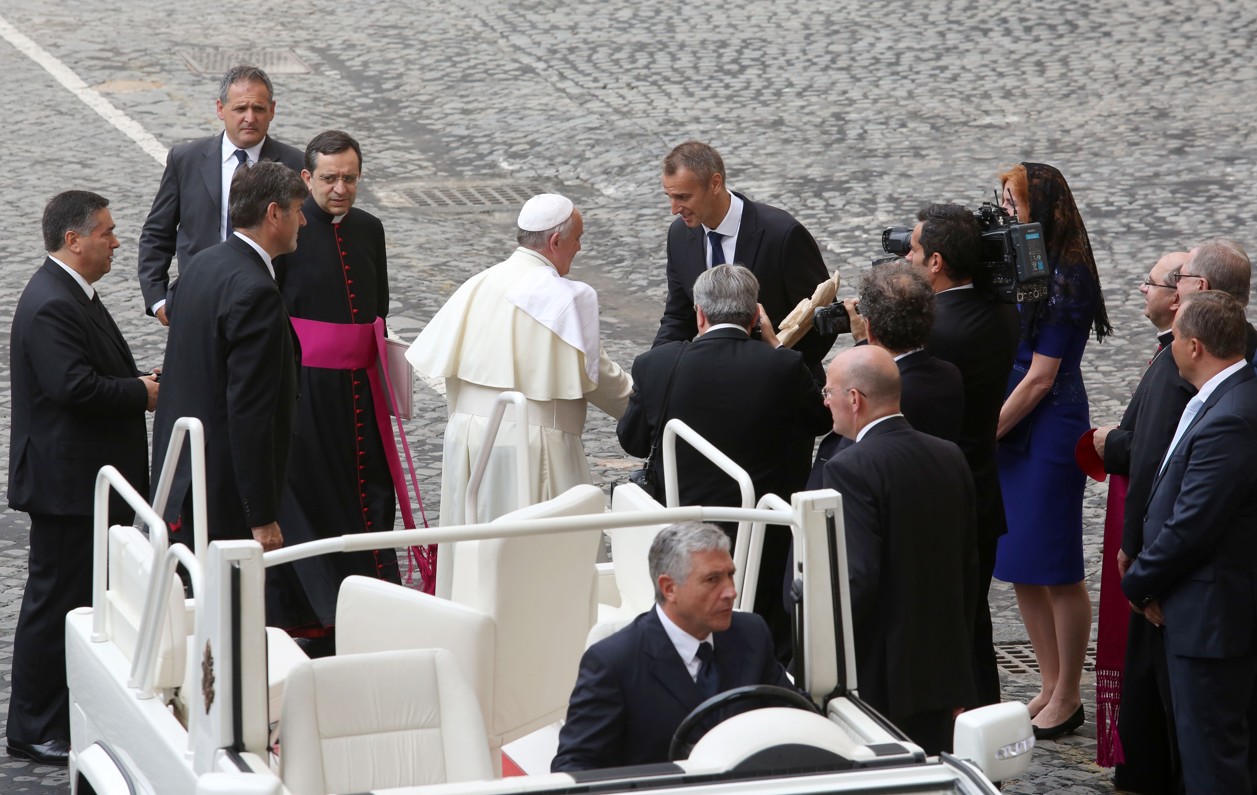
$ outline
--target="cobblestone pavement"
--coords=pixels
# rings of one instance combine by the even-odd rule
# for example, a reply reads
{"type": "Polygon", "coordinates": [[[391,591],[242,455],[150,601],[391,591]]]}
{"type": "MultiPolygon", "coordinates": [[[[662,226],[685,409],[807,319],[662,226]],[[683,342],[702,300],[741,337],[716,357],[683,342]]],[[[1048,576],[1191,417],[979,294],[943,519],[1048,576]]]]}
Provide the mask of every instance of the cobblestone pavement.
{"type": "MultiPolygon", "coordinates": [[[[393,291],[390,324],[412,338],[459,282],[509,253],[513,211],[524,196],[545,190],[567,192],[586,213],[585,250],[572,274],[600,289],[607,350],[625,366],[651,340],[665,291],[662,264],[668,213],[658,182],[658,161],[672,145],[692,136],[710,141],[725,155],[732,187],[793,211],[812,231],[850,286],[876,251],[882,227],[907,221],[928,200],[974,204],[989,196],[999,166],[1025,159],[1053,162],[1067,175],[1090,231],[1117,335],[1086,355],[1094,421],[1115,422],[1153,345],[1136,284],[1161,253],[1222,233],[1252,245],[1257,71],[1251,58],[1257,6],[1243,2],[1030,0],[1013,6],[980,6],[956,0],[878,3],[838,0],[795,3],[728,0],[715,18],[702,6],[643,0],[412,3],[394,0],[352,3],[306,0],[264,7],[275,23],[220,4],[6,0],[0,8],[0,32],[25,34],[165,145],[219,130],[212,103],[219,75],[243,51],[272,70],[278,101],[277,138],[299,145],[329,125],[348,129],[362,140],[367,158],[361,204],[381,216],[388,231],[393,291]],[[297,56],[309,72],[285,75],[278,58],[297,56]]],[[[45,199],[64,188],[89,188],[109,196],[123,245],[100,291],[144,367],[160,363],[165,331],[143,313],[135,272],[136,239],[161,175],[161,165],[12,45],[0,40],[0,66],[10,87],[2,101],[6,145],[0,148],[0,171],[12,180],[0,253],[0,334],[7,334],[15,297],[42,256],[38,220],[45,199]]],[[[1041,746],[1028,776],[1005,787],[1010,793],[1111,792],[1107,772],[1092,765],[1094,728],[1090,720],[1078,736],[1041,746]]],[[[26,520],[10,511],[0,515],[0,696],[5,703],[12,631],[25,574],[26,520]]],[[[418,418],[407,426],[432,517],[437,509],[443,402],[421,387],[418,418]]],[[[616,482],[632,466],[615,443],[613,421],[595,412],[587,427],[587,448],[602,484],[616,482]]],[[[0,757],[0,793],[65,790],[65,773],[0,757]]],[[[1098,583],[1103,488],[1091,485],[1085,506],[1087,581],[1098,583]]],[[[992,591],[998,641],[1026,642],[1009,587],[992,591]]],[[[1005,672],[1006,696],[1029,698],[1033,677],[1005,672]]],[[[7,362],[0,363],[0,416],[8,423],[7,362]]],[[[7,462],[7,433],[0,435],[0,470],[7,462]]]]}

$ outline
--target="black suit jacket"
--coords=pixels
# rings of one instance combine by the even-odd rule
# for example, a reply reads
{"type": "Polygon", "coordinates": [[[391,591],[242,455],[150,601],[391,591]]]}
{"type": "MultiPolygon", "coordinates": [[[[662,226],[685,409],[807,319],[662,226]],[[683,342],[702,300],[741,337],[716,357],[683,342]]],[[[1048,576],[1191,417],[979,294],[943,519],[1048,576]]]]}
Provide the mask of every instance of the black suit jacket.
{"type": "MultiPolygon", "coordinates": [[[[814,439],[832,426],[832,418],[799,352],[773,348],[738,329],[714,329],[687,346],[673,382],[667,417],[661,417],[669,374],[684,343],[674,342],[640,354],[632,366],[634,387],[625,413],[618,422],[617,433],[624,451],[640,457],[648,456],[656,429],[673,417],[681,419],[748,471],[755,485],[757,498],[771,491],[789,502],[790,495],[804,488],[814,439]]],[[[735,482],[682,441],[676,446],[681,505],[739,505],[741,499],[735,482]]],[[[655,459],[657,482],[662,483],[662,452],[655,459]]]]}
{"type": "MultiPolygon", "coordinates": [[[[80,285],[56,263],[47,258],[30,279],[16,305],[10,339],[10,372],[12,408],[8,490],[8,506],[24,512],[62,516],[91,516],[94,511],[94,485],[99,468],[110,463],[142,493],[147,491],[147,432],[145,419],[147,392],[125,339],[102,304],[95,309],[80,285]]],[[[134,515],[116,495],[111,502],[111,517],[121,522],[134,515]]]]}
{"type": "Polygon", "coordinates": [[[928,710],[949,709],[970,704],[975,698],[971,652],[977,573],[975,487],[958,446],[913,429],[903,417],[892,417],[870,428],[862,440],[837,454],[825,467],[824,486],[842,494],[860,697],[894,720],[928,710]]]}
{"type": "Polygon", "coordinates": [[[1257,636],[1257,378],[1247,365],[1223,381],[1208,398],[1152,484],[1143,524],[1144,547],[1122,580],[1122,588],[1131,602],[1140,606],[1159,599],[1165,619],[1164,636],[1167,653],[1191,657],[1228,658],[1252,654],[1257,636]]]}
{"type": "Polygon", "coordinates": [[[1006,532],[1007,528],[994,456],[999,413],[1006,393],[1020,334],[1019,318],[1014,305],[998,302],[979,289],[946,290],[936,294],[936,317],[924,349],[938,358],[953,363],[960,371],[964,388],[964,413],[959,444],[969,464],[979,497],[978,513],[980,538],[990,541],[1006,532]]]}
{"type": "Polygon", "coordinates": [[[1141,379],[1117,427],[1110,431],[1105,441],[1104,464],[1106,473],[1129,476],[1121,549],[1132,559],[1143,549],[1143,514],[1158,467],[1173,436],[1184,407],[1197,390],[1180,376],[1168,343],[1156,353],[1141,379]]]}
{"type": "MultiPolygon", "coordinates": [[[[744,204],[733,264],[742,264],[754,273],[760,284],[759,300],[775,327],[804,299],[812,296],[818,284],[830,277],[815,239],[792,215],[780,209],[751,201],[738,192],[744,204]]],[[[692,340],[698,333],[692,289],[698,277],[706,268],[705,234],[701,226],[691,229],[678,216],[669,228],[667,242],[667,271],[668,295],[654,346],[670,341],[692,340]]],[[[835,336],[821,336],[814,329],[795,344],[794,349],[802,353],[809,366],[816,369],[834,342],[835,336]]]]}
{"type": "MultiPolygon", "coordinates": [[[[196,255],[185,268],[170,300],[171,322],[162,377],[161,395],[154,425],[153,482],[157,482],[175,419],[184,416],[198,417],[205,426],[209,538],[251,538],[250,528],[275,521],[283,484],[295,408],[298,357],[293,334],[280,292],[258,253],[236,235],[196,255]]],[[[190,462],[185,445],[164,518],[173,522],[190,498],[190,462]]]]}
{"type": "MultiPolygon", "coordinates": [[[[558,751],[552,762],[552,772],[575,771],[667,761],[668,744],[681,721],[704,700],[666,632],[653,607],[622,630],[588,648],[582,658],[565,723],[560,731],[558,751]]],[[[729,630],[712,634],[719,668],[719,689],[723,691],[747,685],[767,684],[794,689],[773,655],[772,639],[762,618],[754,614],[735,612],[729,630]]]]}
{"type": "MultiPolygon", "coordinates": [[[[147,313],[151,315],[152,305],[168,296],[170,262],[177,254],[181,267],[187,264],[193,255],[224,240],[221,225],[222,188],[222,140],[224,133],[179,144],[171,149],[159,187],[139,239],[138,275],[147,313]]],[[[260,160],[280,161],[299,173],[304,165],[304,154],[299,150],[267,135],[259,155],[260,160]]]]}

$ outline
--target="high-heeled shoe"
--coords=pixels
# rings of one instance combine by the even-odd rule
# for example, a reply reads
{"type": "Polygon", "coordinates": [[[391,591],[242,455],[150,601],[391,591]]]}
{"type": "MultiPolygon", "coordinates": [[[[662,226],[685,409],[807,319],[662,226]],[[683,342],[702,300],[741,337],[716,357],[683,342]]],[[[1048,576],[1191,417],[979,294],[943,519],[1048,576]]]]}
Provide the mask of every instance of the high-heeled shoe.
{"type": "Polygon", "coordinates": [[[1049,727],[1033,727],[1035,740],[1048,740],[1057,738],[1061,736],[1075,732],[1085,721],[1085,713],[1084,708],[1081,704],[1076,711],[1062,723],[1049,727]]]}

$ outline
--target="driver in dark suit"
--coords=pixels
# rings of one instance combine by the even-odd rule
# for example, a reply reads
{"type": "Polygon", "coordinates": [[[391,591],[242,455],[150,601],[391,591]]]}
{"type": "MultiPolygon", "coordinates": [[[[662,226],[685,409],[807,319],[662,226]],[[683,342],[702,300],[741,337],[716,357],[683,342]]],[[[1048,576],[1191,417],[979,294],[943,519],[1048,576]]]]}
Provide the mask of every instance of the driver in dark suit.
{"type": "Polygon", "coordinates": [[[764,621],[757,614],[732,611],[736,592],[733,582],[734,569],[728,536],[716,526],[685,521],[663,529],[655,539],[649,551],[649,569],[655,584],[656,606],[635,619],[628,627],[590,647],[584,654],[552,767],[556,773],[667,761],[671,737],[686,716],[711,695],[741,686],[763,684],[793,688],[774,656],[772,639],[764,621]]]}

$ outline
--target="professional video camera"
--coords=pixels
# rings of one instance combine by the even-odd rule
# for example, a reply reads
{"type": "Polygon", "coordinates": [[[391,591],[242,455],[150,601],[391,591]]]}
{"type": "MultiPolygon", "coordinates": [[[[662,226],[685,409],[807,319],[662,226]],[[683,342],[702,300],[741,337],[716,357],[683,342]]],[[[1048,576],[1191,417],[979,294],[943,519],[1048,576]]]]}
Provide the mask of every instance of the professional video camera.
{"type": "MultiPolygon", "coordinates": [[[[1048,274],[1045,248],[1041,225],[1037,223],[1021,223],[997,204],[985,202],[974,213],[982,230],[983,244],[982,260],[974,277],[975,285],[989,290],[1001,301],[1015,303],[1039,300],[1046,297],[1048,292],[1048,274]]],[[[891,227],[882,233],[882,247],[888,254],[909,255],[912,227],[891,227]]]]}

